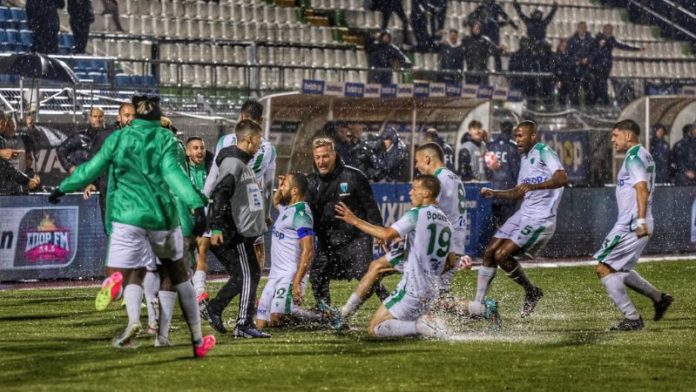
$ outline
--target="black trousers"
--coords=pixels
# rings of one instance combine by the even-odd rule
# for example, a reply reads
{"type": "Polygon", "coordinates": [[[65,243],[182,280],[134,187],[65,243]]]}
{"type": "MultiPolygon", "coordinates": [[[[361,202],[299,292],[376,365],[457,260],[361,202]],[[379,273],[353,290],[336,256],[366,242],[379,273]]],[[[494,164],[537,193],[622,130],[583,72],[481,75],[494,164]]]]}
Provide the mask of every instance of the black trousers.
{"type": "Polygon", "coordinates": [[[86,48],[89,38],[90,26],[91,22],[88,20],[70,20],[70,24],[74,39],[74,44],[73,53],[78,54],[83,54],[86,52],[86,48]]]}
{"type": "MultiPolygon", "coordinates": [[[[349,280],[353,279],[360,280],[368,270],[370,264],[373,259],[372,248],[372,237],[361,237],[354,240],[342,248],[334,250],[317,249],[316,253],[311,266],[310,275],[310,281],[315,299],[318,305],[322,300],[327,304],[331,304],[330,289],[330,280],[349,280]]],[[[376,293],[381,300],[385,299],[390,293],[379,283],[374,288],[376,293]]]]}
{"type": "Polygon", "coordinates": [[[211,247],[212,251],[230,275],[229,279],[219,291],[214,299],[210,301],[208,308],[210,312],[221,313],[226,308],[235,296],[240,295],[239,310],[237,318],[237,325],[248,325],[253,322],[256,310],[256,293],[260,277],[260,270],[254,249],[254,242],[256,238],[248,238],[237,236],[232,238],[226,238],[222,246],[211,247]]]}

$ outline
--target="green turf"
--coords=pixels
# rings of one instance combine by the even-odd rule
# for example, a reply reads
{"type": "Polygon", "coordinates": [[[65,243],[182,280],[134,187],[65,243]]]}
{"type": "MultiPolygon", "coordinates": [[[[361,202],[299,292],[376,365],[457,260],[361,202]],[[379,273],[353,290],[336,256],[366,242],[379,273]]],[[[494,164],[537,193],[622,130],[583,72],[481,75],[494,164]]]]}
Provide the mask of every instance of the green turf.
{"type": "MultiPolygon", "coordinates": [[[[643,297],[631,295],[647,322],[645,331],[626,333],[607,332],[606,328],[620,319],[590,267],[527,270],[530,278],[544,288],[546,295],[530,320],[520,320],[518,314],[522,299],[522,290],[500,273],[494,282],[491,295],[499,300],[504,323],[503,332],[497,335],[488,332],[485,322],[472,321],[457,326],[455,341],[431,341],[412,339],[380,341],[368,338],[365,332],[367,321],[376,306],[376,300],[369,301],[354,321],[352,330],[340,336],[327,331],[274,331],[272,339],[261,341],[236,340],[218,335],[218,346],[203,360],[192,360],[185,325],[177,314],[172,338],[178,346],[165,349],[155,349],[150,338],[141,338],[139,349],[117,350],[110,347],[110,340],[124,327],[125,313],[114,305],[102,314],[93,310],[95,289],[0,291],[0,391],[67,390],[206,390],[225,391],[358,390],[365,391],[440,390],[663,391],[694,390],[696,386],[694,311],[696,264],[692,261],[641,264],[637,270],[657,286],[673,293],[676,301],[664,320],[658,323],[652,321],[652,303],[643,297]]],[[[458,294],[472,296],[475,284],[475,272],[458,276],[456,287],[458,294]]],[[[343,302],[354,284],[333,285],[335,302],[343,302]]],[[[395,282],[393,277],[386,282],[392,288],[395,282]]]]}

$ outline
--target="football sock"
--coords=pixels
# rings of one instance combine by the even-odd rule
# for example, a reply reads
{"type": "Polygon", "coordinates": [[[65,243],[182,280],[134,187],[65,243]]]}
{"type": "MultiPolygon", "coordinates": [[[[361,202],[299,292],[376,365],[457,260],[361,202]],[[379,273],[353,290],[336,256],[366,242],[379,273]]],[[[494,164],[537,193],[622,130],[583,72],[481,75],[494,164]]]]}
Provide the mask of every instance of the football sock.
{"type": "Polygon", "coordinates": [[[365,300],[359,297],[356,293],[352,293],[350,297],[346,303],[341,309],[341,316],[344,318],[348,318],[352,316],[365,301],[365,300]]]}
{"type": "Polygon", "coordinates": [[[201,270],[196,270],[192,278],[192,282],[195,289],[195,293],[197,297],[201,295],[205,290],[206,276],[206,272],[201,270]]]}
{"type": "Polygon", "coordinates": [[[160,278],[158,273],[154,271],[147,271],[143,283],[144,291],[147,309],[148,317],[148,326],[153,326],[157,324],[156,315],[156,309],[153,307],[157,305],[152,303],[157,297],[157,293],[159,289],[160,285],[160,278]]]}
{"type": "Polygon", "coordinates": [[[322,318],[322,314],[305,309],[297,306],[293,306],[292,312],[292,316],[296,318],[301,321],[308,321],[306,322],[317,321],[322,318]]]}
{"type": "Polygon", "coordinates": [[[140,321],[140,310],[143,294],[143,287],[137,284],[130,284],[125,287],[124,292],[124,299],[126,303],[126,309],[129,321],[129,325],[141,322],[140,321]]]}
{"type": "Polygon", "coordinates": [[[655,302],[661,301],[662,297],[661,292],[658,290],[650,283],[635,271],[629,271],[627,275],[624,280],[625,285],[631,289],[651,299],[655,302]]]}
{"type": "Polygon", "coordinates": [[[375,336],[384,337],[391,337],[404,336],[417,335],[416,326],[416,321],[405,321],[392,319],[384,321],[376,326],[374,330],[375,336]]]}
{"type": "Polygon", "coordinates": [[[492,281],[496,274],[497,267],[489,267],[481,266],[478,271],[477,285],[475,301],[481,303],[484,299],[486,295],[491,281],[492,281]]]}
{"type": "Polygon", "coordinates": [[[601,281],[605,288],[609,296],[615,304],[627,319],[636,320],[640,317],[634,305],[631,301],[627,293],[624,283],[624,279],[627,273],[621,272],[614,272],[602,278],[601,281]]]}
{"type": "Polygon", "coordinates": [[[528,278],[522,268],[518,263],[515,268],[511,271],[507,273],[507,276],[520,285],[524,288],[525,292],[530,292],[535,287],[528,278]]]}
{"type": "Polygon", "coordinates": [[[175,286],[176,291],[177,291],[181,308],[190,330],[192,341],[197,344],[202,341],[201,325],[200,320],[199,307],[193,286],[187,281],[185,281],[175,286]]]}
{"type": "Polygon", "coordinates": [[[470,315],[479,315],[479,316],[483,314],[484,307],[482,303],[480,302],[474,301],[470,301],[468,305],[468,310],[470,315]]]}
{"type": "Polygon", "coordinates": [[[169,331],[171,322],[173,315],[177,296],[176,292],[170,291],[159,291],[158,296],[159,300],[160,312],[160,316],[158,334],[160,336],[167,338],[169,331]]]}

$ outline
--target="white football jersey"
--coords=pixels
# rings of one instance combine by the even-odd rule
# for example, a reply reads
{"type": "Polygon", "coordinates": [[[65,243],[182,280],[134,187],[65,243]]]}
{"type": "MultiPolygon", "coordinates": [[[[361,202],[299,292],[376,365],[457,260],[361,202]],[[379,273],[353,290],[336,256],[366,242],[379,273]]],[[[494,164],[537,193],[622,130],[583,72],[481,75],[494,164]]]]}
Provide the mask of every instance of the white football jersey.
{"type": "MultiPolygon", "coordinates": [[[[554,173],[559,170],[565,170],[562,165],[556,153],[548,146],[542,143],[537,143],[527,154],[522,156],[520,170],[517,181],[518,185],[523,183],[534,184],[542,183],[551,179],[554,173]]],[[[526,216],[539,219],[555,218],[557,211],[563,192],[563,187],[555,189],[529,191],[524,197],[520,210],[526,216]]]]}
{"type": "Polygon", "coordinates": [[[438,205],[447,216],[453,228],[452,246],[451,251],[460,255],[464,255],[466,242],[467,208],[465,188],[461,181],[460,177],[445,167],[440,167],[433,173],[439,180],[441,184],[440,194],[438,198],[438,205]]]}
{"type": "Polygon", "coordinates": [[[300,240],[305,237],[314,235],[313,226],[313,218],[309,205],[303,201],[286,207],[279,206],[279,214],[272,228],[271,257],[271,266],[269,278],[291,277],[295,274],[301,253],[300,240]]]}
{"type": "Polygon", "coordinates": [[[655,182],[655,164],[651,155],[642,145],[636,145],[628,150],[625,158],[617,177],[616,197],[618,206],[618,217],[616,226],[622,226],[631,231],[635,230],[638,217],[638,207],[636,195],[635,185],[640,182],[647,182],[649,192],[646,216],[650,229],[653,225],[652,206],[653,191],[655,182]]]}
{"type": "Polygon", "coordinates": [[[444,212],[436,205],[428,205],[411,209],[390,227],[398,232],[401,238],[407,238],[407,258],[404,263],[403,256],[389,261],[393,265],[403,262],[403,273],[402,282],[405,282],[405,292],[412,296],[426,300],[434,299],[439,292],[440,275],[443,273],[447,258],[451,250],[452,226],[444,212]]]}

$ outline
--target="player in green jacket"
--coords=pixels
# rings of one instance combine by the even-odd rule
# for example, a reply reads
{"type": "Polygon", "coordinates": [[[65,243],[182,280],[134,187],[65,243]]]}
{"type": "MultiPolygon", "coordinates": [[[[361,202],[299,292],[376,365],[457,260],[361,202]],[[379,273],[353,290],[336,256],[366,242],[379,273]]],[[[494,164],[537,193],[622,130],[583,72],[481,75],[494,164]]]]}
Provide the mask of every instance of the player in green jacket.
{"type": "Polygon", "coordinates": [[[127,127],[117,131],[107,138],[101,149],[92,159],[78,167],[49,197],[49,202],[56,203],[66,192],[78,192],[108,170],[111,178],[107,209],[110,220],[107,229],[110,233],[107,257],[107,278],[97,298],[97,308],[104,307],[115,298],[119,281],[125,282],[124,296],[129,320],[128,326],[113,342],[114,347],[124,347],[130,345],[140,330],[140,305],[143,293],[142,282],[146,267],[157,257],[161,260],[178,293],[182,310],[190,329],[195,357],[203,357],[216,343],[213,335],[202,337],[199,312],[194,290],[188,279],[188,267],[183,260],[183,239],[173,193],[182,199],[188,208],[194,210],[194,233],[202,233],[206,224],[204,209],[205,200],[195,189],[177,161],[177,140],[173,134],[160,126],[161,111],[158,98],[134,97],[133,104],[136,109],[136,119],[127,127]]]}

